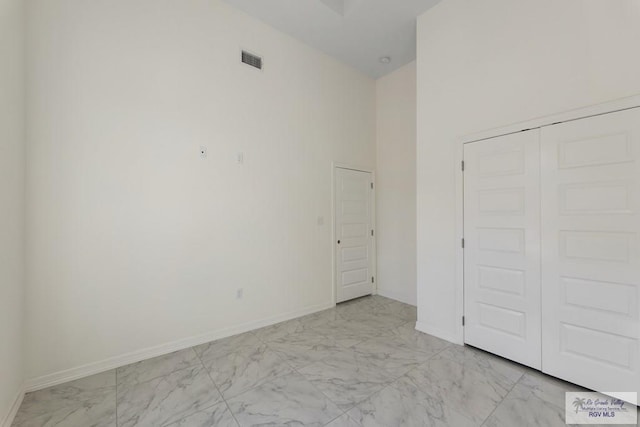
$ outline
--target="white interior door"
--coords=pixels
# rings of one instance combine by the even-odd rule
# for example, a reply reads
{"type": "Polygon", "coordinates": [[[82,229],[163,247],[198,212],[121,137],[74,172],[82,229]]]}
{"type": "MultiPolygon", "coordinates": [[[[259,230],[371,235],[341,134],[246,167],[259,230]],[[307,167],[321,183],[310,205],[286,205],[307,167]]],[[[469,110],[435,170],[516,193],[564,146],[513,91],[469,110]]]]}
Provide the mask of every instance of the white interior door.
{"type": "Polygon", "coordinates": [[[372,173],[347,169],[335,168],[335,225],[336,247],[336,301],[340,302],[367,295],[372,294],[374,289],[373,258],[372,191],[372,173]]]}
{"type": "Polygon", "coordinates": [[[543,370],[550,374],[601,392],[640,392],[639,314],[640,288],[640,109],[633,109],[542,128],[542,209],[543,237],[542,241],[543,267],[543,370]]]}
{"type": "Polygon", "coordinates": [[[539,369],[541,364],[540,297],[540,182],[539,129],[467,144],[464,148],[465,167],[464,178],[464,233],[465,237],[464,266],[465,323],[464,336],[467,343],[526,365],[539,369]]]}

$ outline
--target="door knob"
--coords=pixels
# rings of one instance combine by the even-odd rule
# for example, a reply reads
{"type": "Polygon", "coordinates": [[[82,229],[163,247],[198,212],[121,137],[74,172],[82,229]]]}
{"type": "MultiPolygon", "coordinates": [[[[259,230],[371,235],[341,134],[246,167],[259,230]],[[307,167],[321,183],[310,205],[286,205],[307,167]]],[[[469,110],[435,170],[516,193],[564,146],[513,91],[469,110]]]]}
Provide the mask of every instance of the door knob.
{"type": "Polygon", "coordinates": [[[339,240],[338,239],[337,244],[340,244],[342,242],[339,240]]]}

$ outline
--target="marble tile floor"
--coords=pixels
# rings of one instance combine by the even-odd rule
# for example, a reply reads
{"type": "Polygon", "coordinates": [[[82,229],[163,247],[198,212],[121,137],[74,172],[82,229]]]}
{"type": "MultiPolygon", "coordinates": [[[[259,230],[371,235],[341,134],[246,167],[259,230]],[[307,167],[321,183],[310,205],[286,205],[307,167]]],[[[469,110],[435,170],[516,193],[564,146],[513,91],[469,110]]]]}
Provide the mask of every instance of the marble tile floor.
{"type": "Polygon", "coordinates": [[[547,427],[564,426],[564,392],[580,388],[473,348],[457,346],[415,330],[416,308],[376,295],[340,304],[335,308],[268,327],[140,362],[64,384],[27,394],[14,422],[13,427],[137,427],[282,426],[389,426],[492,426],[542,426],[547,427]]]}

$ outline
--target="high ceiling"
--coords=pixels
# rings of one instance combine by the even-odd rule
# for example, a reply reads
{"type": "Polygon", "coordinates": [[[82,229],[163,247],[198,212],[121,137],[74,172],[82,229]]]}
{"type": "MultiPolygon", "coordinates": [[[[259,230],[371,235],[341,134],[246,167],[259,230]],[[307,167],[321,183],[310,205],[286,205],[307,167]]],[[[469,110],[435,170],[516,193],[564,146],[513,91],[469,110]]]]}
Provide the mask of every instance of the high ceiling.
{"type": "Polygon", "coordinates": [[[416,18],[440,0],[224,0],[228,3],[288,34],[358,69],[374,78],[380,77],[410,62],[415,59],[416,39],[416,18]],[[385,64],[380,62],[380,57],[391,57],[391,63],[385,64]]]}

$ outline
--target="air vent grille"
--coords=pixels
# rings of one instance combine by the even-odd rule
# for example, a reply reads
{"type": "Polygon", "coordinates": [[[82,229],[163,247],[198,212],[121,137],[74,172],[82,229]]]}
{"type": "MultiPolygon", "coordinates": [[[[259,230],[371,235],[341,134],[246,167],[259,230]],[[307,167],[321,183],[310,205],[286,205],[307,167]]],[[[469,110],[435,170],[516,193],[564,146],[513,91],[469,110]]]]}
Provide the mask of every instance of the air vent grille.
{"type": "Polygon", "coordinates": [[[262,69],[262,58],[258,56],[252,54],[245,51],[242,51],[242,62],[248,65],[258,69],[262,69]]]}

